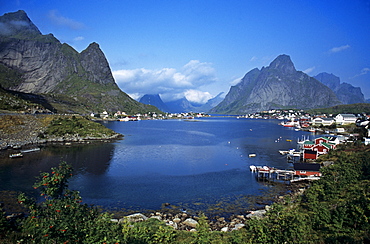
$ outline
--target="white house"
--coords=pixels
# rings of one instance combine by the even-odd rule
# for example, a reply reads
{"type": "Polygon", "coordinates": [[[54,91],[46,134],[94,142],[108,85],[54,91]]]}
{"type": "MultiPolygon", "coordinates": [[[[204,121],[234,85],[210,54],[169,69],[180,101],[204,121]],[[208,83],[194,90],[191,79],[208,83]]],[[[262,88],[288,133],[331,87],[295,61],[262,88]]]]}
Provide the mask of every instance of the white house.
{"type": "Polygon", "coordinates": [[[355,115],[351,114],[338,114],[335,118],[335,122],[338,124],[343,125],[347,124],[356,123],[357,118],[356,117],[355,115]]]}
{"type": "Polygon", "coordinates": [[[319,118],[316,118],[312,120],[312,124],[317,125],[329,126],[333,124],[336,121],[332,118],[323,118],[317,117],[319,118]]]}

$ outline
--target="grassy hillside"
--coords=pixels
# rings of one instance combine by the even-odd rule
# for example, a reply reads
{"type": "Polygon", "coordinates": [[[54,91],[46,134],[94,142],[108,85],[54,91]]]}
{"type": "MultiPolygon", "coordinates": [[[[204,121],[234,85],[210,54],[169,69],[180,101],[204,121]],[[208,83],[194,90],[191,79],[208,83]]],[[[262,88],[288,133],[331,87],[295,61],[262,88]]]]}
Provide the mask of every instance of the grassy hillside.
{"type": "Polygon", "coordinates": [[[22,82],[22,74],[5,66],[0,63],[0,110],[11,112],[33,112],[37,110],[44,113],[47,109],[52,112],[63,113],[70,113],[87,114],[93,112],[102,112],[106,110],[110,112],[122,111],[128,114],[155,112],[160,112],[156,107],[149,105],[145,105],[134,100],[118,88],[116,84],[106,85],[101,85],[97,83],[91,82],[76,75],[73,75],[58,85],[57,89],[60,92],[47,94],[32,94],[10,91],[1,87],[13,87],[22,82]]]}
{"type": "Polygon", "coordinates": [[[356,103],[358,104],[339,105],[328,108],[315,109],[307,110],[308,113],[313,114],[338,114],[343,113],[358,114],[367,113],[365,114],[370,114],[370,103],[356,103]]]}

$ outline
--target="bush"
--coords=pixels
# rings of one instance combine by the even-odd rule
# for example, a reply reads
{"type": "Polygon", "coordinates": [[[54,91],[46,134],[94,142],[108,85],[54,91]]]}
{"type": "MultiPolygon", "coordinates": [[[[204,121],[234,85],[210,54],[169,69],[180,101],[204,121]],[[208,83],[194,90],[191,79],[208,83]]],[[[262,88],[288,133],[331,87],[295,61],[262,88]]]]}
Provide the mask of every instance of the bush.
{"type": "Polygon", "coordinates": [[[79,192],[67,189],[68,184],[68,180],[72,175],[72,168],[65,163],[61,163],[59,167],[53,168],[51,173],[41,173],[38,181],[34,184],[34,188],[40,190],[40,195],[44,197],[45,201],[38,203],[33,199],[28,198],[24,194],[20,194],[18,199],[20,203],[25,205],[29,210],[29,216],[23,220],[21,224],[22,232],[22,239],[18,241],[21,243],[65,243],[69,242],[82,243],[101,243],[106,242],[115,243],[122,239],[122,233],[118,224],[110,221],[111,218],[109,214],[102,214],[97,208],[83,204],[79,192]]]}

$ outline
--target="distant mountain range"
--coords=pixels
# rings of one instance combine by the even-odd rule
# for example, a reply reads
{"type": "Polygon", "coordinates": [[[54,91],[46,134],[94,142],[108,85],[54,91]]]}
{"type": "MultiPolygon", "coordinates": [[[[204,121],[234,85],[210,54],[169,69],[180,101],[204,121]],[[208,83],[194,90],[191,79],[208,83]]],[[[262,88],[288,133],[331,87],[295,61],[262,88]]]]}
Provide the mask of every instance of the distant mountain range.
{"type": "Polygon", "coordinates": [[[221,92],[215,97],[209,100],[205,104],[201,105],[192,103],[188,101],[185,97],[181,99],[176,100],[167,102],[163,102],[159,94],[147,94],[142,97],[138,102],[142,103],[155,106],[159,109],[164,112],[173,113],[196,112],[207,112],[214,107],[223,100],[222,96],[224,92],[221,92]]]}
{"type": "MultiPolygon", "coordinates": [[[[33,98],[41,98],[53,112],[72,112],[83,113],[109,111],[107,112],[123,111],[127,113],[132,113],[152,111],[158,111],[157,108],[139,103],[120,90],[115,82],[105,56],[97,43],[92,43],[83,51],[79,53],[70,46],[64,43],[60,43],[52,34],[43,35],[31,21],[25,12],[21,10],[13,13],[7,13],[0,17],[0,85],[4,92],[9,91],[25,94],[38,94],[33,98]]],[[[37,102],[37,99],[32,102],[37,102]]]]}
{"type": "Polygon", "coordinates": [[[318,80],[331,89],[335,93],[337,97],[343,104],[363,103],[367,102],[366,101],[360,87],[354,87],[350,84],[346,83],[342,83],[340,82],[340,78],[332,74],[330,74],[323,72],[313,77],[318,80]]]}
{"type": "Polygon", "coordinates": [[[240,114],[249,113],[273,109],[288,109],[292,108],[301,109],[323,108],[345,103],[357,103],[364,102],[363,94],[359,88],[355,88],[348,84],[340,84],[339,80],[334,80],[334,75],[319,74],[317,77],[320,81],[300,71],[296,70],[293,63],[288,55],[279,55],[268,67],[264,67],[260,70],[256,68],[247,73],[237,85],[231,87],[224,100],[214,108],[210,110],[210,113],[229,114],[240,114]]]}

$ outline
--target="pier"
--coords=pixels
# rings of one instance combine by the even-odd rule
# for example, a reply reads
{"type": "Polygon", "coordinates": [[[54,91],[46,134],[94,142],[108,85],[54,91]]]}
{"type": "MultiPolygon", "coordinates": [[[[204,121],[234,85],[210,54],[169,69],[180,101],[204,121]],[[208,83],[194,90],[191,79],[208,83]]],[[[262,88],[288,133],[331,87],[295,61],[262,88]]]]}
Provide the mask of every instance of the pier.
{"type": "Polygon", "coordinates": [[[320,177],[315,175],[308,175],[308,176],[300,174],[295,170],[289,170],[278,169],[266,166],[257,166],[251,165],[250,168],[253,173],[256,173],[256,178],[259,180],[264,179],[262,180],[267,180],[271,181],[278,180],[293,182],[308,180],[316,180],[320,179],[320,177]]]}

